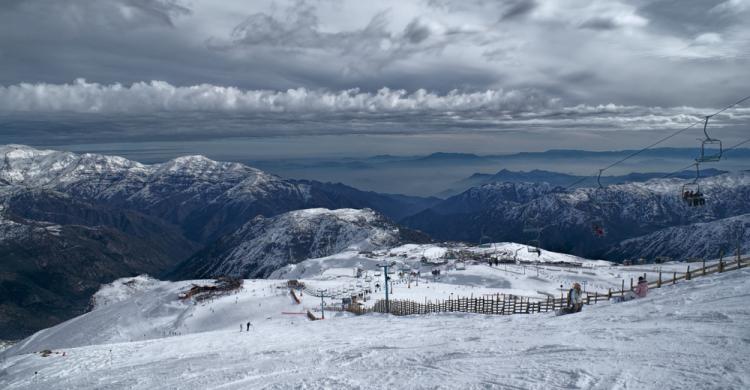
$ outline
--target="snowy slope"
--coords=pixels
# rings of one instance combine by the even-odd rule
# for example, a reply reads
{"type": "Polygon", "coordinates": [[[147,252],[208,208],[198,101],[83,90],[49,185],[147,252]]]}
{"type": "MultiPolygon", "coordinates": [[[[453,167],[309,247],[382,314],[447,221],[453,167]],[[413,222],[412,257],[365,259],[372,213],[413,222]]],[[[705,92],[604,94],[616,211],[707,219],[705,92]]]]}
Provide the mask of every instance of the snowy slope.
{"type": "MultiPolygon", "coordinates": [[[[619,290],[624,282],[629,287],[631,279],[637,282],[638,277],[645,274],[649,280],[656,280],[659,270],[684,272],[688,265],[684,263],[665,264],[624,267],[606,261],[585,259],[580,257],[543,250],[541,256],[528,252],[525,246],[513,243],[495,243],[476,247],[457,245],[425,244],[421,245],[411,244],[374,252],[347,251],[327,257],[306,260],[297,264],[288,265],[272,273],[270,279],[301,279],[315,288],[325,288],[336,294],[348,290],[360,291],[366,289],[378,292],[371,297],[381,299],[384,291],[376,286],[384,286],[381,264],[391,264],[393,284],[390,293],[394,299],[407,299],[419,301],[460,297],[506,294],[543,299],[548,296],[559,297],[561,284],[566,292],[573,282],[580,282],[586,291],[598,291],[604,293],[609,289],[619,290]],[[477,253],[507,254],[512,258],[515,253],[520,264],[503,264],[491,266],[481,261],[468,261],[463,263],[464,269],[459,269],[457,260],[444,260],[446,253],[459,250],[477,253]],[[357,267],[365,274],[359,278],[355,278],[357,267]],[[441,274],[435,278],[430,272],[439,269],[441,274]],[[419,279],[408,275],[414,272],[419,272],[419,279]]],[[[372,305],[375,300],[365,302],[366,306],[372,305]]]]}
{"type": "Polygon", "coordinates": [[[280,281],[268,280],[247,280],[242,290],[214,301],[195,302],[180,300],[179,293],[186,291],[194,284],[210,285],[214,282],[209,280],[194,281],[166,282],[140,277],[124,278],[106,286],[95,295],[100,302],[91,311],[55,326],[38,332],[13,346],[7,353],[25,353],[50,348],[67,348],[90,345],[157,339],[182,334],[234,329],[241,323],[265,321],[286,322],[287,318],[280,312],[300,309],[294,306],[286,288],[276,288],[285,284],[280,281]],[[139,285],[135,289],[132,284],[139,285]]]}
{"type": "MultiPolygon", "coordinates": [[[[652,291],[648,298],[624,303],[588,306],[579,314],[555,318],[551,314],[500,316],[447,314],[404,317],[377,315],[328,317],[325,321],[308,322],[296,319],[257,321],[249,334],[232,327],[157,339],[53,350],[53,355],[23,354],[17,345],[6,351],[0,361],[0,387],[7,389],[109,388],[114,389],[182,388],[189,389],[218,388],[365,388],[452,389],[456,388],[547,389],[719,389],[741,389],[750,387],[748,341],[750,314],[746,309],[746,292],[750,287],[750,269],[706,277],[652,291]]],[[[233,312],[216,313],[212,318],[219,321],[233,312]]]]}
{"type": "Polygon", "coordinates": [[[732,256],[735,252],[738,242],[740,246],[741,254],[750,251],[750,213],[714,221],[666,228],[645,236],[626,240],[611,249],[611,253],[627,258],[666,256],[679,260],[683,260],[691,258],[709,258],[718,257],[721,251],[727,256],[732,256]]]}
{"type": "Polygon", "coordinates": [[[318,208],[292,211],[271,218],[257,217],[248,222],[235,232],[200,252],[179,266],[173,274],[176,278],[193,278],[210,277],[214,275],[228,275],[246,277],[264,277],[282,266],[309,258],[324,256],[340,252],[346,249],[371,250],[397,244],[401,238],[399,228],[377,213],[371,210],[340,209],[334,210],[318,208]]]}

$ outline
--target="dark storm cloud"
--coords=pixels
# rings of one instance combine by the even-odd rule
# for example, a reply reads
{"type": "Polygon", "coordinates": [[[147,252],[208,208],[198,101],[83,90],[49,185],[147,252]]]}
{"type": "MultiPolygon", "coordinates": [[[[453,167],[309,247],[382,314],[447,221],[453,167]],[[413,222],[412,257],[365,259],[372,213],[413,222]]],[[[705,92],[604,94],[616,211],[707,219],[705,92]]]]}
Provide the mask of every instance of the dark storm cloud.
{"type": "Polygon", "coordinates": [[[612,30],[618,27],[614,20],[610,18],[594,17],[583,22],[580,26],[583,28],[588,28],[598,30],[612,30]]]}
{"type": "Polygon", "coordinates": [[[537,3],[533,0],[519,0],[517,1],[512,1],[503,12],[501,18],[502,20],[506,20],[515,18],[526,15],[536,7],[537,3]]]}

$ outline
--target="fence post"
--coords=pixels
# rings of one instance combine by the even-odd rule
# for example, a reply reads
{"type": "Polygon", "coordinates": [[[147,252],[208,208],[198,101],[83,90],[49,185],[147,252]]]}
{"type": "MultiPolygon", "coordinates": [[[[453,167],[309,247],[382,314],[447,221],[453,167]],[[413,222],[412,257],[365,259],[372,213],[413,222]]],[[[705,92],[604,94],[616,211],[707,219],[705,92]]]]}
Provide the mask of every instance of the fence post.
{"type": "Polygon", "coordinates": [[[673,284],[676,284],[677,276],[676,277],[676,272],[674,272],[673,275],[673,284]]]}
{"type": "Polygon", "coordinates": [[[690,266],[688,264],[686,274],[686,280],[691,280],[690,266]]]}
{"type": "Polygon", "coordinates": [[[741,267],[741,259],[738,253],[737,260],[737,268],[740,269],[741,267]]]}
{"type": "Polygon", "coordinates": [[[608,299],[611,299],[612,295],[612,288],[609,288],[608,291],[608,299]]]}
{"type": "Polygon", "coordinates": [[[634,286],[633,283],[633,279],[631,276],[630,281],[630,290],[633,290],[634,286]]]}
{"type": "Polygon", "coordinates": [[[718,272],[721,273],[724,271],[724,265],[723,260],[720,260],[718,266],[718,272]]]}
{"type": "MultiPolygon", "coordinates": [[[[624,279],[622,279],[621,294],[621,296],[624,296],[624,288],[625,284],[624,283],[624,279]]],[[[632,280],[631,278],[631,282],[632,284],[632,280]]]]}
{"type": "Polygon", "coordinates": [[[662,272],[660,271],[658,275],[657,286],[657,288],[660,288],[662,284],[662,272]]]}

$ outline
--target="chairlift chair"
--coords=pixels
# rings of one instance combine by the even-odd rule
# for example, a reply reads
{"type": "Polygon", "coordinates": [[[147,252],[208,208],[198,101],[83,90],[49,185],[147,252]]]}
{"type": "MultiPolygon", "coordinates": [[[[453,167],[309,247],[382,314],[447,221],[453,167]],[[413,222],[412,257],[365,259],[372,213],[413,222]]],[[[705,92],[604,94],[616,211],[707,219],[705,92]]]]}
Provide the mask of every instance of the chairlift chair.
{"type": "Polygon", "coordinates": [[[606,230],[604,226],[604,221],[600,218],[595,218],[592,222],[591,226],[593,234],[598,237],[602,237],[606,236],[606,230]]]}
{"type": "Polygon", "coordinates": [[[681,193],[682,200],[689,206],[696,207],[705,205],[705,198],[702,192],[698,183],[699,175],[699,161],[696,161],[696,177],[691,183],[687,183],[682,186],[681,193]]]}
{"type": "Polygon", "coordinates": [[[700,186],[696,183],[688,183],[682,186],[682,199],[688,206],[695,207],[701,206],[705,205],[705,197],[701,191],[700,186]]]}
{"type": "Polygon", "coordinates": [[[698,161],[703,162],[715,162],[720,161],[723,152],[722,145],[721,141],[717,139],[703,139],[701,145],[700,158],[699,156],[698,161]]]}
{"type": "Polygon", "coordinates": [[[530,240],[527,245],[527,251],[530,253],[537,253],[538,256],[541,255],[541,251],[540,246],[541,244],[539,240],[530,240]]]}
{"type": "Polygon", "coordinates": [[[707,126],[710,116],[706,116],[704,124],[704,132],[705,138],[701,141],[701,145],[700,156],[695,160],[698,162],[715,162],[720,161],[723,153],[722,143],[719,139],[715,139],[710,137],[707,132],[707,126]]]}

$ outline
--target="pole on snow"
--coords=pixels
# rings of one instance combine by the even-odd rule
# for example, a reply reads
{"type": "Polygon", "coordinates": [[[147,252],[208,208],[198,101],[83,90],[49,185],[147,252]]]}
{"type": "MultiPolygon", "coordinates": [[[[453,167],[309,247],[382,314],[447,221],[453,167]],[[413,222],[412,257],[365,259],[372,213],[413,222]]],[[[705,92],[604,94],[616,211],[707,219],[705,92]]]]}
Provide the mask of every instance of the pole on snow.
{"type": "Polygon", "coordinates": [[[394,266],[396,262],[393,262],[389,263],[385,263],[379,264],[376,266],[383,268],[384,279],[385,291],[385,299],[386,313],[390,313],[389,296],[389,292],[388,283],[390,279],[388,275],[388,268],[394,266]]]}
{"type": "Polygon", "coordinates": [[[325,318],[324,313],[324,299],[326,290],[324,289],[319,289],[317,290],[320,295],[321,299],[321,318],[323,319],[325,318]]]}

